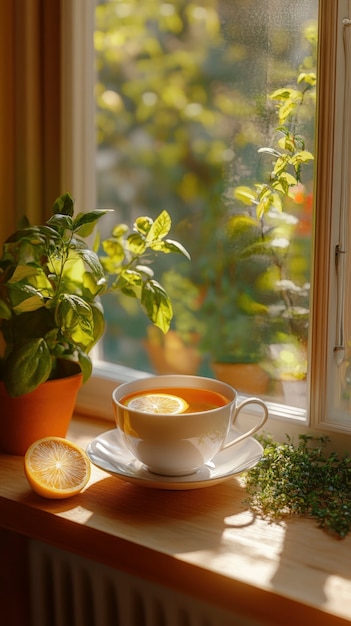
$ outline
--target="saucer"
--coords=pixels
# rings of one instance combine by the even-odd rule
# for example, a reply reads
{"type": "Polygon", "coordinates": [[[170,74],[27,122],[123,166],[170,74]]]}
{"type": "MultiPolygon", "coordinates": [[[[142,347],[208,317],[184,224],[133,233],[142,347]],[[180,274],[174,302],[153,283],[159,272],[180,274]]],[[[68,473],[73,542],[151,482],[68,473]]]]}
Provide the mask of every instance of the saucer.
{"type": "MultiPolygon", "coordinates": [[[[122,439],[120,431],[116,428],[100,435],[89,443],[86,451],[92,463],[101,469],[128,482],[135,483],[145,487],[168,490],[186,490],[202,488],[212,486],[241,473],[255,466],[261,460],[263,449],[259,442],[251,437],[246,438],[233,449],[222,450],[208,463],[202,466],[193,474],[182,476],[164,476],[152,473],[139,461],[133,455],[126,447],[122,439]]],[[[229,432],[228,441],[232,441],[241,434],[237,431],[233,430],[229,432]]]]}

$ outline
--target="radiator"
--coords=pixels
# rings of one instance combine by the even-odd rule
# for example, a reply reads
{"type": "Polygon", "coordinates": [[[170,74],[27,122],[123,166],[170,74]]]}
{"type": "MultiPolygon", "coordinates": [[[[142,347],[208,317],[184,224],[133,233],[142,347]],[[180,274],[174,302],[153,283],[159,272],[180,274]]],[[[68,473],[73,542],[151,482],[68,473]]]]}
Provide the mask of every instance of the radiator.
{"type": "Polygon", "coordinates": [[[38,541],[29,541],[29,566],[31,609],[31,626],[260,626],[257,622],[207,604],[189,596],[163,587],[100,564],[57,549],[38,541]]]}

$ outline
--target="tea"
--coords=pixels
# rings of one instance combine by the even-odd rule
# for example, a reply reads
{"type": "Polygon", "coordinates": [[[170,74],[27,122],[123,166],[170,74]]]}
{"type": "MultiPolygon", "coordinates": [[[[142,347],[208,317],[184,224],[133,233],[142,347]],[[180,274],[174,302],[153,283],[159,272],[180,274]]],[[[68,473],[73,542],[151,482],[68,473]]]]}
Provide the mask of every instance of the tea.
{"type": "Polygon", "coordinates": [[[168,476],[180,476],[196,472],[198,468],[211,461],[219,452],[235,446],[241,441],[253,435],[267,421],[268,411],[264,402],[257,398],[247,398],[237,405],[237,393],[232,387],[218,380],[198,376],[180,375],[163,375],[148,377],[119,385],[112,393],[114,415],[118,434],[123,444],[132,455],[151,472],[168,476]],[[240,412],[248,404],[258,404],[263,410],[262,416],[252,428],[234,438],[228,436],[240,412]]]}
{"type": "Polygon", "coordinates": [[[187,387],[152,388],[145,391],[140,391],[129,394],[120,399],[121,403],[134,409],[152,413],[165,413],[169,414],[180,413],[192,413],[208,411],[224,406],[230,402],[230,400],[218,392],[207,389],[187,387]]]}

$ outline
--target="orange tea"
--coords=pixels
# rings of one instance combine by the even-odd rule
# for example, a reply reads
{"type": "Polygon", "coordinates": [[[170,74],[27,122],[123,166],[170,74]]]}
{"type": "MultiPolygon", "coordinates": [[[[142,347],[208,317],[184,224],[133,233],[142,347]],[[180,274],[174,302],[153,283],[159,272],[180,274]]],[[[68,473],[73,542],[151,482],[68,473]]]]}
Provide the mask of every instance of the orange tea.
{"type": "Polygon", "coordinates": [[[224,406],[230,402],[228,398],[218,392],[203,388],[181,387],[163,387],[135,392],[127,395],[121,398],[120,402],[132,409],[150,413],[162,413],[166,414],[185,413],[192,413],[208,411],[224,406]]]}
{"type": "Polygon", "coordinates": [[[247,398],[237,406],[237,395],[235,389],[219,380],[197,376],[181,375],[159,375],[123,383],[114,389],[112,397],[116,428],[116,436],[135,459],[146,467],[148,471],[166,476],[181,476],[194,473],[201,467],[214,459],[218,453],[233,447],[240,441],[253,435],[267,421],[268,413],[266,405],[257,398],[247,398]],[[236,437],[227,437],[242,408],[253,403],[259,405],[264,412],[255,425],[236,437]]]}

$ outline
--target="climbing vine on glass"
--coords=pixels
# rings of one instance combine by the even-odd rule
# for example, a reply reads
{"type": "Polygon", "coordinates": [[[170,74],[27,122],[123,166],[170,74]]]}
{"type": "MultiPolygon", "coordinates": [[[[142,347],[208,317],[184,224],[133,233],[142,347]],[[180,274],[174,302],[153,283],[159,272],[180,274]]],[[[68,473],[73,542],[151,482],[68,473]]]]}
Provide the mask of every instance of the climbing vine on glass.
{"type": "MultiPolygon", "coordinates": [[[[306,115],[306,107],[314,111],[316,94],[316,72],[308,68],[313,57],[308,56],[298,74],[295,87],[287,86],[277,89],[269,95],[269,100],[275,104],[278,123],[273,136],[276,145],[263,147],[258,150],[258,154],[266,154],[271,160],[271,170],[268,182],[256,182],[253,187],[238,186],[234,191],[234,196],[244,204],[256,206],[256,215],[259,220],[272,209],[282,213],[284,201],[287,197],[296,200],[296,193],[302,182],[301,175],[302,167],[314,160],[314,154],[305,148],[305,137],[298,132],[301,122],[299,115],[306,115]]],[[[315,28],[311,27],[305,30],[305,35],[310,44],[315,58],[317,41],[315,28]]]]}
{"type": "Polygon", "coordinates": [[[278,443],[266,435],[258,437],[264,448],[262,461],[245,475],[245,479],[248,496],[246,501],[257,514],[271,521],[280,521],[294,515],[311,516],[317,521],[318,526],[339,538],[343,538],[351,531],[351,456],[347,453],[343,457],[334,452],[327,455],[325,449],[328,440],[327,436],[316,438],[309,435],[301,435],[296,446],[288,436],[286,443],[278,443]]]}

